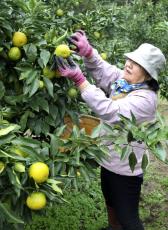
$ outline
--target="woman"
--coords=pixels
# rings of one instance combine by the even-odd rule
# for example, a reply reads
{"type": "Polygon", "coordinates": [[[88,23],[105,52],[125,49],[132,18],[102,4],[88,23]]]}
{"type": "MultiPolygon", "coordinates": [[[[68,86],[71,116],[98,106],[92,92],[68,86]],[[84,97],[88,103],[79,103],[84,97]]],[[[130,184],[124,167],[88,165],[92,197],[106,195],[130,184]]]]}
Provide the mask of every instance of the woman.
{"type": "MultiPolygon", "coordinates": [[[[164,56],[160,49],[150,44],[145,43],[138,47],[135,51],[125,54],[126,60],[123,71],[103,60],[96,50],[90,45],[83,31],[78,31],[70,37],[69,41],[77,47],[77,51],[80,56],[84,57],[84,61],[87,69],[92,75],[96,82],[96,86],[89,83],[77,65],[69,59],[66,61],[60,58],[57,59],[58,68],[62,75],[71,79],[80,90],[82,98],[97,116],[104,121],[112,125],[120,120],[119,113],[130,119],[132,111],[138,123],[149,122],[155,119],[157,100],[157,92],[159,88],[158,81],[159,73],[165,65],[166,61],[164,56]]],[[[107,208],[109,225],[105,230],[143,230],[144,228],[139,218],[139,202],[141,187],[143,180],[143,173],[141,167],[142,158],[145,147],[143,143],[135,143],[133,148],[138,161],[133,172],[130,170],[128,158],[121,161],[119,155],[114,150],[112,145],[108,146],[112,157],[107,161],[103,161],[101,165],[101,185],[107,208]]]]}

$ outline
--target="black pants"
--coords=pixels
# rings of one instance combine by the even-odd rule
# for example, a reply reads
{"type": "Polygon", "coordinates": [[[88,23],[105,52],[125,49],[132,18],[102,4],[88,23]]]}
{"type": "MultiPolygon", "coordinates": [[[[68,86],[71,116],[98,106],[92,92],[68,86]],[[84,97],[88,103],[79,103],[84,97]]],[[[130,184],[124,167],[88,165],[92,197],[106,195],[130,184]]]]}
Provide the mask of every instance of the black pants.
{"type": "Polygon", "coordinates": [[[105,200],[106,204],[114,209],[116,213],[119,222],[123,228],[123,230],[144,230],[144,228],[139,218],[139,202],[141,187],[142,182],[143,184],[143,179],[142,177],[134,176],[125,176],[119,175],[109,171],[102,167],[101,170],[101,186],[102,190],[105,200]]]}

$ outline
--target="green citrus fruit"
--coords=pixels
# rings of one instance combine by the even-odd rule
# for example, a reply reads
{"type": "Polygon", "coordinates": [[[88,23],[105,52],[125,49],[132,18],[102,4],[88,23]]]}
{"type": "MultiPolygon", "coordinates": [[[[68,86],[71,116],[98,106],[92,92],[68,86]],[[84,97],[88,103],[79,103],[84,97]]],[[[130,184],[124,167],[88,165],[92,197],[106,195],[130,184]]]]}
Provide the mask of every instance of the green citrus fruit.
{"type": "Polygon", "coordinates": [[[21,173],[21,172],[25,172],[25,165],[21,162],[15,162],[14,166],[14,170],[21,173]]]}
{"type": "Polygon", "coordinates": [[[76,89],[72,87],[72,89],[71,87],[68,91],[68,96],[71,98],[76,98],[78,94],[78,93],[77,89],[76,89]]]}
{"type": "Polygon", "coordinates": [[[64,15],[64,11],[61,9],[57,9],[56,14],[56,15],[60,17],[64,15]]]}
{"type": "Polygon", "coordinates": [[[16,61],[20,59],[21,57],[21,52],[19,48],[17,47],[13,47],[9,49],[11,50],[8,51],[8,56],[10,60],[16,61]]]}
{"type": "Polygon", "coordinates": [[[44,81],[40,80],[39,83],[39,88],[42,89],[45,87],[44,81]]]}
{"type": "Polygon", "coordinates": [[[57,56],[65,58],[69,57],[71,55],[71,51],[68,45],[64,44],[60,44],[62,45],[58,45],[55,50],[56,57],[57,56]]]}
{"type": "Polygon", "coordinates": [[[2,161],[0,161],[0,173],[2,173],[4,171],[5,167],[5,163],[2,161]]]}
{"type": "Polygon", "coordinates": [[[46,181],[48,179],[49,173],[49,169],[48,165],[42,162],[36,162],[32,164],[29,169],[29,177],[34,179],[34,181],[38,183],[42,183],[46,181]]]}
{"type": "Polygon", "coordinates": [[[34,210],[38,210],[42,209],[46,206],[46,202],[47,203],[45,194],[41,192],[34,192],[32,193],[27,197],[26,202],[27,206],[31,209],[34,210]]]}
{"type": "Polygon", "coordinates": [[[27,38],[26,34],[25,34],[22,32],[15,32],[12,39],[13,45],[17,47],[21,47],[26,44],[27,44],[27,38]]]}
{"type": "Polygon", "coordinates": [[[55,77],[55,71],[54,70],[50,70],[49,67],[47,67],[47,66],[43,68],[43,75],[48,78],[51,79],[55,77]]]}
{"type": "Polygon", "coordinates": [[[95,31],[94,34],[95,38],[99,39],[101,35],[98,31],[95,31]]]}
{"type": "Polygon", "coordinates": [[[100,54],[103,60],[107,60],[107,54],[104,52],[100,54]]]}

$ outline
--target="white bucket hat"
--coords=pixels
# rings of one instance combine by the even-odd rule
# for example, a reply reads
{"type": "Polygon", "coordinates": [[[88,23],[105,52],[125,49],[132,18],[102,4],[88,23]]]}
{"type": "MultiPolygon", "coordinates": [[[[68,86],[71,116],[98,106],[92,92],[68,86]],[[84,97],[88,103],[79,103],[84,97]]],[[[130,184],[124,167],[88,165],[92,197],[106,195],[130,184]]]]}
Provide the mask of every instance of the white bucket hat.
{"type": "Polygon", "coordinates": [[[160,71],[165,67],[166,61],[165,57],[160,49],[150,44],[146,43],[140,45],[135,51],[128,53],[123,54],[128,58],[132,60],[141,66],[148,72],[151,77],[157,81],[158,81],[158,76],[160,71]]]}

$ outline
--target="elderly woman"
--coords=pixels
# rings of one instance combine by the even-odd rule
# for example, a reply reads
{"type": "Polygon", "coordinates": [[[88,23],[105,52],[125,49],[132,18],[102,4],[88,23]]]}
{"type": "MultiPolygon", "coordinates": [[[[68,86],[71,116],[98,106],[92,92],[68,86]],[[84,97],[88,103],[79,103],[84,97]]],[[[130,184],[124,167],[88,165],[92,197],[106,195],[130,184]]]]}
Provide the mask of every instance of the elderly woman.
{"type": "MultiPolygon", "coordinates": [[[[97,85],[90,84],[78,66],[71,60],[66,61],[60,58],[57,59],[58,68],[62,75],[71,79],[80,90],[82,98],[97,116],[104,121],[112,125],[120,120],[119,113],[130,119],[132,111],[138,123],[149,122],[155,118],[157,103],[157,92],[159,89],[158,79],[159,73],[165,65],[166,61],[164,56],[160,49],[150,44],[146,43],[140,45],[137,49],[132,52],[125,54],[126,60],[124,70],[118,68],[103,60],[96,50],[90,45],[84,32],[82,31],[77,31],[68,40],[77,47],[77,53],[84,58],[86,68],[92,75],[97,85]]],[[[112,230],[143,230],[144,228],[139,217],[139,202],[141,187],[143,180],[143,173],[141,167],[142,157],[144,153],[144,143],[136,143],[133,148],[137,158],[137,163],[133,172],[131,171],[128,158],[120,161],[120,156],[114,150],[112,145],[108,145],[111,156],[109,160],[101,162],[101,185],[107,209],[108,215],[109,226],[101,229],[112,230]]]]}

